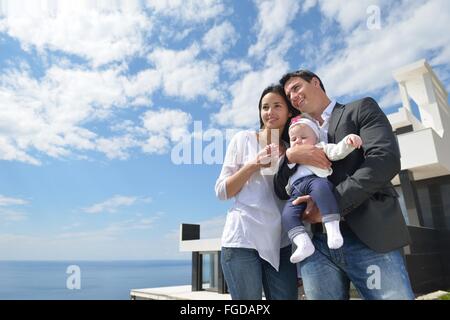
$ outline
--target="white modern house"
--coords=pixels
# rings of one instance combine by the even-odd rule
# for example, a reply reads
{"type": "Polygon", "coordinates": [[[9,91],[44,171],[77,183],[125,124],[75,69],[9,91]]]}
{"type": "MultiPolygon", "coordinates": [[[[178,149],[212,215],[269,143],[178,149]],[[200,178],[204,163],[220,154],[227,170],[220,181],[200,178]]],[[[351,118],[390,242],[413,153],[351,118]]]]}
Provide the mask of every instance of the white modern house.
{"type": "MultiPolygon", "coordinates": [[[[448,103],[448,93],[429,65],[424,59],[394,72],[394,76],[398,83],[403,105],[396,113],[388,115],[391,124],[397,134],[402,157],[402,170],[408,170],[413,176],[415,181],[449,175],[450,171],[450,111],[448,103]],[[413,115],[412,104],[417,105],[420,120],[413,115]]],[[[399,184],[398,176],[393,182],[399,184]]]]}
{"type": "MultiPolygon", "coordinates": [[[[448,103],[448,93],[426,60],[421,60],[395,71],[393,75],[398,83],[403,105],[396,113],[387,116],[398,138],[401,154],[401,171],[392,181],[399,195],[403,213],[409,227],[412,243],[404,249],[406,263],[415,293],[419,294],[442,289],[446,290],[450,288],[450,109],[448,103]]],[[[192,252],[192,275],[191,292],[214,291],[219,296],[225,294],[227,290],[220,265],[220,239],[200,239],[200,225],[182,224],[180,228],[180,251],[192,252]]]]}
{"type": "Polygon", "coordinates": [[[450,113],[447,91],[430,66],[425,60],[421,60],[395,71],[393,75],[398,83],[402,100],[402,106],[397,113],[388,115],[391,124],[397,135],[401,153],[401,172],[392,180],[399,194],[405,218],[409,226],[412,244],[404,249],[407,267],[410,275],[414,291],[420,293],[450,288],[450,113]],[[414,114],[418,115],[419,119],[414,114]]]}

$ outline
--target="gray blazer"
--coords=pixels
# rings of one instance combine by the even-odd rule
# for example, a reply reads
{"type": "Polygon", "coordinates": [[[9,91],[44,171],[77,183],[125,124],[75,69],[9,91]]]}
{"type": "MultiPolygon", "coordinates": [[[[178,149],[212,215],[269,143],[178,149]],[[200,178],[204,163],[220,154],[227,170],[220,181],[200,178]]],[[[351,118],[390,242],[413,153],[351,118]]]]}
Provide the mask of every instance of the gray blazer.
{"type": "MultiPolygon", "coordinates": [[[[330,118],[328,134],[328,143],[337,143],[347,135],[352,133],[361,136],[364,148],[355,150],[344,159],[332,163],[333,174],[327,178],[336,186],[336,197],[341,209],[341,213],[350,228],[362,242],[375,251],[382,253],[390,251],[407,245],[410,241],[408,230],[402,214],[398,199],[398,195],[390,181],[400,170],[400,153],[396,137],[387,118],[374,99],[370,98],[366,98],[344,105],[337,103],[330,118]]],[[[288,199],[285,189],[288,179],[294,172],[296,168],[290,169],[287,165],[287,159],[285,159],[274,179],[275,192],[279,198],[284,200],[288,199]]]]}

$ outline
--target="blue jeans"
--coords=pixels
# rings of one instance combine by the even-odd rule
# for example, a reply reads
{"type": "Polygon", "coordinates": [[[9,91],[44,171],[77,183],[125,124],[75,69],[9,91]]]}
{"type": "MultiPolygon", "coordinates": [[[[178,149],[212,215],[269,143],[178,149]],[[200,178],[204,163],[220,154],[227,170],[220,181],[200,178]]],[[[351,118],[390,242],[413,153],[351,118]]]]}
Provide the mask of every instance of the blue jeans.
{"type": "Polygon", "coordinates": [[[415,297],[412,291],[408,275],[401,252],[397,250],[386,253],[377,253],[363,244],[349,228],[345,227],[341,230],[345,241],[341,248],[334,250],[328,249],[326,234],[320,233],[314,233],[313,242],[316,249],[313,255],[300,262],[300,268],[306,297],[310,300],[349,300],[349,289],[351,280],[362,299],[377,300],[385,299],[402,300],[409,300],[415,297]]]}
{"type": "Polygon", "coordinates": [[[297,273],[296,266],[288,261],[291,254],[291,245],[280,249],[280,264],[278,272],[266,261],[260,257],[258,253],[255,249],[222,247],[221,254],[221,263],[224,276],[228,286],[229,291],[233,300],[262,300],[262,291],[264,288],[264,293],[267,300],[295,300],[298,298],[297,279],[297,273]]]}

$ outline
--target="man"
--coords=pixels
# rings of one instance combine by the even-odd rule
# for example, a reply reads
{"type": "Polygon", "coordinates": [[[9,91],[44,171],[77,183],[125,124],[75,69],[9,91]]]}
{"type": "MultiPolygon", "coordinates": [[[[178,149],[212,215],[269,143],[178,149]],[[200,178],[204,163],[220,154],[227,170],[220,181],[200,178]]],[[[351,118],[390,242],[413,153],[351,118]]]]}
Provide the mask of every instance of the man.
{"type": "MultiPolygon", "coordinates": [[[[397,194],[390,181],[400,171],[400,154],[397,142],[388,119],[372,98],[366,98],[344,105],[329,100],[321,80],[315,73],[305,70],[295,72],[286,74],[280,81],[287,96],[295,108],[313,117],[321,127],[322,139],[327,143],[336,143],[351,133],[359,135],[363,142],[363,148],[354,151],[344,159],[332,163],[333,174],[328,178],[336,187],[335,194],[341,210],[341,231],[345,242],[341,248],[334,250],[328,249],[326,235],[321,223],[320,213],[309,196],[298,198],[294,204],[307,201],[305,221],[312,223],[314,254],[300,263],[300,268],[307,299],[349,299],[350,280],[364,299],[413,299],[414,297],[400,249],[409,243],[409,234],[397,198],[397,194]]],[[[274,179],[276,194],[282,199],[289,199],[285,189],[289,176],[294,172],[297,164],[306,164],[327,169],[331,164],[321,150],[313,146],[300,145],[289,149],[285,159],[274,179]]]]}

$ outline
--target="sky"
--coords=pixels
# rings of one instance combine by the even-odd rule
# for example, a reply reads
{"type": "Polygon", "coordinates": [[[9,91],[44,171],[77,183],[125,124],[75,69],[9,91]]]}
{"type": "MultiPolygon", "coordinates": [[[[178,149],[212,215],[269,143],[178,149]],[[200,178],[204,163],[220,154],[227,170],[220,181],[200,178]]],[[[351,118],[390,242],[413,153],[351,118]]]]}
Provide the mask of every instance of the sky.
{"type": "Polygon", "coordinates": [[[263,88],[277,81],[286,72],[304,68],[314,71],[322,78],[329,96],[342,103],[368,96],[374,97],[387,114],[396,111],[401,105],[398,87],[392,75],[393,70],[425,58],[448,90],[450,82],[450,2],[446,0],[407,0],[403,1],[367,0],[212,0],[36,1],[0,0],[0,260],[105,260],[188,259],[191,255],[177,251],[180,223],[201,223],[201,238],[220,237],[230,201],[219,201],[214,194],[214,184],[219,174],[227,142],[237,130],[258,128],[258,101],[263,88]]]}

